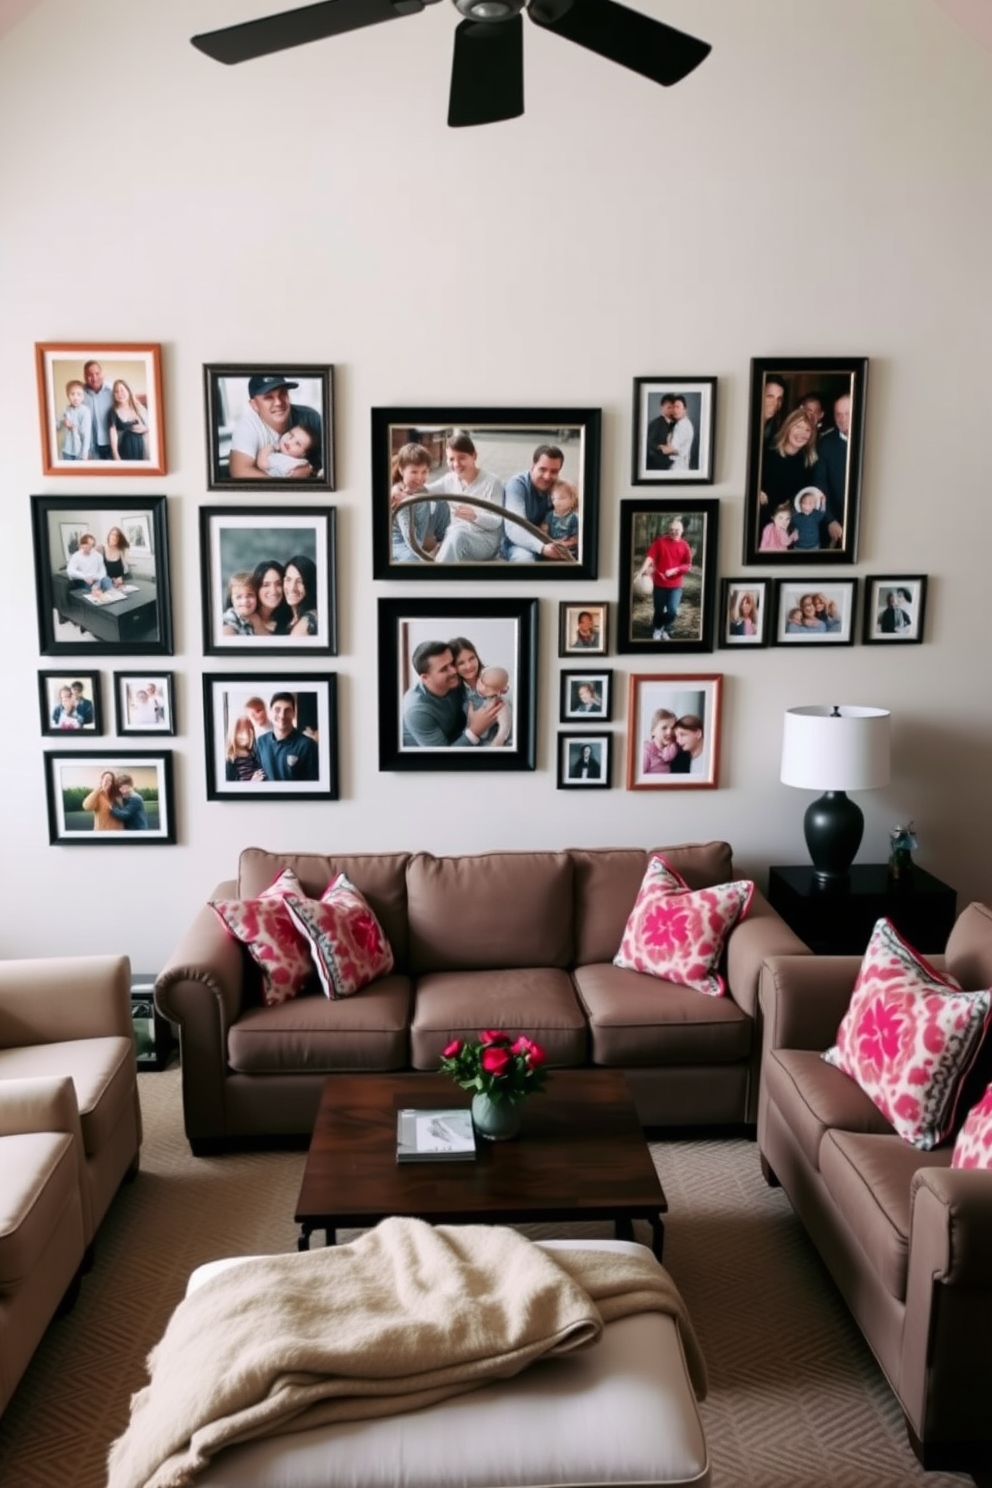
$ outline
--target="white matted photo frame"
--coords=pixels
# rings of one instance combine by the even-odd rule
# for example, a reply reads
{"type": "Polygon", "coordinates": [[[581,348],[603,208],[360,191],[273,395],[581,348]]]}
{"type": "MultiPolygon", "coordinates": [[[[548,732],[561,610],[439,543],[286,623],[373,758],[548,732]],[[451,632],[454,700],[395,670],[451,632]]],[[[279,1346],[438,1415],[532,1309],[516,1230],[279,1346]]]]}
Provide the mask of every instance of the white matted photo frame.
{"type": "Polygon", "coordinates": [[[601,601],[578,604],[564,601],[559,603],[558,653],[560,657],[594,655],[606,655],[608,650],[609,603],[601,601]]]}
{"type": "Polygon", "coordinates": [[[293,500],[310,491],[334,491],[334,439],[333,366],[283,363],[204,365],[207,480],[209,490],[280,491],[293,500]]]}
{"type": "Polygon", "coordinates": [[[309,800],[337,800],[339,795],[338,758],[337,674],[316,675],[207,673],[203,677],[205,752],[208,799],[242,801],[284,799],[309,800]]]}
{"type": "Polygon", "coordinates": [[[44,342],[35,345],[42,446],[42,468],[45,475],[111,477],[125,475],[163,475],[166,469],[160,344],[148,343],[114,343],[44,342]]]}
{"type": "Polygon", "coordinates": [[[610,721],[612,714],[613,690],[613,672],[609,669],[597,670],[563,670],[560,675],[560,722],[593,723],[610,721]]]}
{"type": "Polygon", "coordinates": [[[868,644],[917,644],[923,642],[927,586],[927,575],[905,575],[892,577],[869,575],[864,580],[863,643],[868,644]]]}
{"type": "Polygon", "coordinates": [[[633,674],[629,680],[628,733],[626,789],[715,788],[718,784],[722,674],[633,674]]]}
{"type": "Polygon", "coordinates": [[[777,580],[775,586],[775,619],[771,642],[776,645],[853,645],[857,587],[858,579],[814,578],[802,580],[777,580]]]}
{"type": "Polygon", "coordinates": [[[176,726],[174,696],[174,674],[170,672],[132,671],[116,671],[113,678],[116,733],[120,735],[176,735],[176,726]]]}
{"type": "Polygon", "coordinates": [[[67,671],[60,670],[39,672],[39,693],[42,734],[60,737],[89,735],[94,736],[104,733],[100,673],[86,670],[67,671]]]}
{"type": "Polygon", "coordinates": [[[559,732],[557,738],[557,789],[609,789],[611,785],[611,765],[612,735],[605,733],[578,733],[559,732]]]}
{"type": "Polygon", "coordinates": [[[721,607],[718,643],[721,648],[749,647],[758,648],[767,646],[769,630],[769,604],[772,588],[771,580],[743,577],[728,577],[721,581],[721,607]]]}
{"type": "Polygon", "coordinates": [[[44,759],[50,841],[52,845],[126,846],[176,843],[176,829],[172,787],[172,751],[140,752],[118,750],[61,752],[46,749],[44,759]]]}
{"type": "Polygon", "coordinates": [[[714,480],[714,461],[717,379],[713,377],[645,377],[634,378],[633,419],[632,481],[635,485],[658,484],[712,484],[714,480]]]}

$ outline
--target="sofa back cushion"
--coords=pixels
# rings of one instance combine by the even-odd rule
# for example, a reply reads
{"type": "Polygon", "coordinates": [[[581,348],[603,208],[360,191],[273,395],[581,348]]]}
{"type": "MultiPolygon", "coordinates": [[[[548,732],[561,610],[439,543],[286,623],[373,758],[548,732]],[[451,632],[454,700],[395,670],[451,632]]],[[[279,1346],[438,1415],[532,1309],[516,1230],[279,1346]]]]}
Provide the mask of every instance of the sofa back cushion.
{"type": "Polygon", "coordinates": [[[498,969],[570,966],[573,952],[572,863],[567,852],[494,852],[485,854],[439,857],[424,852],[411,855],[407,867],[410,971],[415,975],[430,971],[498,969]]]}
{"type": "Polygon", "coordinates": [[[331,882],[342,872],[368,901],[380,924],[393,954],[396,971],[406,971],[408,954],[406,871],[409,853],[382,853],[326,855],[311,853],[276,853],[256,848],[242,850],[239,862],[238,893],[241,898],[254,898],[270,885],[283,868],[290,867],[296,872],[306,897],[319,900],[331,882]]]}
{"type": "Polygon", "coordinates": [[[620,946],[628,919],[635,904],[648,863],[653,854],[661,854],[691,889],[696,889],[730,881],[733,876],[732,853],[727,842],[714,842],[647,849],[571,849],[569,854],[574,866],[575,922],[575,965],[611,963],[620,946]]]}

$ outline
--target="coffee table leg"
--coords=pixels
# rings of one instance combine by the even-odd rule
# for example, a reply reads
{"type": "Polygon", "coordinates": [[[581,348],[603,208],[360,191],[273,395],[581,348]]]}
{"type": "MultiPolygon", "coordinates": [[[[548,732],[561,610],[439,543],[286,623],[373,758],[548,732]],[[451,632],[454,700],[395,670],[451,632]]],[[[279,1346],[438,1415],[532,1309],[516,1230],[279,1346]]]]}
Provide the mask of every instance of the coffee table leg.
{"type": "Polygon", "coordinates": [[[664,1241],[664,1223],[660,1215],[655,1215],[651,1217],[652,1237],[652,1251],[660,1263],[663,1259],[664,1241]]]}
{"type": "Polygon", "coordinates": [[[634,1240],[633,1222],[629,1216],[624,1215],[616,1216],[615,1223],[615,1238],[619,1240],[630,1241],[634,1240]]]}
{"type": "Polygon", "coordinates": [[[297,1241],[297,1249],[301,1252],[310,1250],[310,1238],[315,1226],[306,1222],[301,1225],[297,1241]]]}

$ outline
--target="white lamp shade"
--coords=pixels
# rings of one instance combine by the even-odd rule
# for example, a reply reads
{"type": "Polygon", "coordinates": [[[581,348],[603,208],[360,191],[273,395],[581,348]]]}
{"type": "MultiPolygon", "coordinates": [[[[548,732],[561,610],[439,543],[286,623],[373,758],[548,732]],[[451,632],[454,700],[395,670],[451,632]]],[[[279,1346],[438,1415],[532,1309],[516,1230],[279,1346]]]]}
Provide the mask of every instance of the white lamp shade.
{"type": "Polygon", "coordinates": [[[873,789],[885,786],[890,778],[890,713],[886,710],[852,706],[815,706],[791,708],[785,712],[780,781],[790,786],[823,792],[873,789]]]}

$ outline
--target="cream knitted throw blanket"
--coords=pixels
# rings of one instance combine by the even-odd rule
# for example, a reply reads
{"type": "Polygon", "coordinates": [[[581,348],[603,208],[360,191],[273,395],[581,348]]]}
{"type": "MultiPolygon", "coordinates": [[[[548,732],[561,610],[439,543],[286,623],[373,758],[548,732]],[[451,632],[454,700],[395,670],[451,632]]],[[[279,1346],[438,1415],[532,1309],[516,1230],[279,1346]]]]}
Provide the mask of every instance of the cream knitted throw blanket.
{"type": "Polygon", "coordinates": [[[606,1321],[650,1309],[672,1314],[678,1322],[697,1394],[705,1394],[705,1367],[683,1303],[669,1276],[652,1257],[591,1250],[546,1251],[510,1229],[490,1226],[431,1226],[417,1219],[390,1218],[349,1245],[246,1261],[213,1277],[181,1302],[148,1360],[150,1383],[132,1398],[130,1425],[110,1450],[108,1488],[184,1488],[220,1449],[255,1437],[416,1409],[517,1373],[541,1357],[595,1344],[606,1321]]]}

